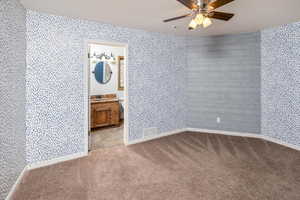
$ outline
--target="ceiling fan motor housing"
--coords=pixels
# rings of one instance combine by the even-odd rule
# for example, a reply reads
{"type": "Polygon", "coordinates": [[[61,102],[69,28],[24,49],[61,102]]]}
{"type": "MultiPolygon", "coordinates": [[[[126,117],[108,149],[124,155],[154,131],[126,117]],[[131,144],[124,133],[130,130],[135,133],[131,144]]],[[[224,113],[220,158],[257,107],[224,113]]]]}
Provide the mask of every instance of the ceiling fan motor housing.
{"type": "Polygon", "coordinates": [[[197,0],[197,4],[200,9],[203,10],[201,9],[206,9],[208,4],[209,4],[210,0],[197,0]]]}
{"type": "Polygon", "coordinates": [[[210,0],[197,0],[197,4],[198,8],[194,11],[196,13],[194,14],[200,13],[204,15],[204,16],[208,15],[209,11],[208,4],[209,6],[210,0]]]}

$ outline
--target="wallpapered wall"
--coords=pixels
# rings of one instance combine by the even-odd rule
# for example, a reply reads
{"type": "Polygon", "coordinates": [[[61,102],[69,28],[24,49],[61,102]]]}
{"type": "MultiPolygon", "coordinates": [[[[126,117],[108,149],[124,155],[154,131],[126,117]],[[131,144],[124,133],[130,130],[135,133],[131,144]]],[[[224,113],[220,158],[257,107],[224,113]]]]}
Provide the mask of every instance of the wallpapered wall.
{"type": "Polygon", "coordinates": [[[27,140],[27,159],[28,163],[46,160],[84,151],[84,100],[83,93],[84,39],[90,39],[121,42],[129,44],[129,140],[141,139],[143,128],[158,127],[160,133],[176,129],[188,127],[259,133],[272,136],[294,144],[299,144],[299,111],[298,102],[299,68],[296,48],[298,44],[296,39],[298,24],[287,25],[279,28],[264,30],[262,34],[262,41],[259,33],[251,33],[226,36],[219,36],[200,38],[185,38],[124,28],[95,22],[45,14],[28,11],[27,16],[27,93],[27,140]],[[216,117],[221,117],[221,123],[216,123],[216,117]],[[273,55],[281,55],[284,59],[273,55]],[[261,82],[260,71],[263,77],[261,82]],[[188,67],[186,71],[186,62],[188,67]]]}
{"type": "Polygon", "coordinates": [[[84,39],[90,39],[121,42],[129,44],[129,61],[128,65],[129,85],[128,89],[129,95],[129,140],[134,140],[142,137],[143,128],[157,127],[160,133],[185,127],[184,101],[185,65],[186,61],[185,54],[185,38],[124,28],[83,20],[37,13],[29,10],[27,16],[27,61],[28,65],[27,72],[27,118],[26,122],[27,128],[26,137],[27,145],[27,159],[28,163],[46,160],[84,151],[84,92],[83,88],[84,48],[84,39]]]}
{"type": "Polygon", "coordinates": [[[300,22],[286,25],[280,27],[263,30],[261,33],[261,49],[262,53],[261,60],[261,74],[262,78],[261,82],[262,88],[261,87],[262,115],[262,128],[261,130],[262,134],[293,144],[300,146],[300,22]]]}
{"type": "Polygon", "coordinates": [[[25,65],[26,56],[26,26],[25,21],[26,13],[24,8],[20,4],[18,0],[0,0],[0,71],[1,69],[0,78],[0,200],[5,199],[10,189],[26,165],[25,154],[25,75],[26,63],[25,65]]]}
{"type": "Polygon", "coordinates": [[[188,53],[187,66],[187,88],[186,93],[188,101],[188,118],[187,122],[189,127],[228,131],[260,133],[260,33],[247,33],[243,34],[228,35],[205,37],[192,37],[187,39],[187,49],[188,53]],[[217,117],[220,117],[220,123],[217,123],[217,117]]]}

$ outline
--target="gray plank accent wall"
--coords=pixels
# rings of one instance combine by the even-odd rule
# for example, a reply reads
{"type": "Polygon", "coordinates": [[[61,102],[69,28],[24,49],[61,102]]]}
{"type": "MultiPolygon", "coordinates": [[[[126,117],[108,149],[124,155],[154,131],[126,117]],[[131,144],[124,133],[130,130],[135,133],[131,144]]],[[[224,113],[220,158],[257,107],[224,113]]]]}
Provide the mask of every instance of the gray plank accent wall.
{"type": "Polygon", "coordinates": [[[186,91],[188,111],[188,127],[195,128],[218,130],[242,132],[255,133],[260,133],[260,33],[248,33],[232,35],[191,38],[188,39],[187,49],[188,53],[187,58],[187,87],[186,91]],[[217,117],[220,117],[220,123],[217,123],[217,117]]]}

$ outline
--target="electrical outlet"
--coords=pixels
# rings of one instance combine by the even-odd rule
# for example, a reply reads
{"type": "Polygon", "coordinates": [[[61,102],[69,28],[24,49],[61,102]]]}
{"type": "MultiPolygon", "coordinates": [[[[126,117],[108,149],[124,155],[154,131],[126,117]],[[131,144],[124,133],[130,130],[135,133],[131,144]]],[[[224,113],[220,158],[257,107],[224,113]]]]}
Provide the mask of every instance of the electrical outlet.
{"type": "Polygon", "coordinates": [[[221,123],[221,118],[219,117],[217,117],[216,121],[218,122],[216,123],[221,123]]]}
{"type": "Polygon", "coordinates": [[[150,127],[152,128],[147,128],[143,129],[143,137],[145,138],[149,138],[154,136],[158,134],[158,129],[155,127],[150,127]]]}

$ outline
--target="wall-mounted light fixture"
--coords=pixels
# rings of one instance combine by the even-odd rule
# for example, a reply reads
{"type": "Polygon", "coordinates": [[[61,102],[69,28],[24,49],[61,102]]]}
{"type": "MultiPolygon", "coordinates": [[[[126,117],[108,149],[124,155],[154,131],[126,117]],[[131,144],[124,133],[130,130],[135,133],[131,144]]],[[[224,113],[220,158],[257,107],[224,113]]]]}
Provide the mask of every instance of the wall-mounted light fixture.
{"type": "Polygon", "coordinates": [[[102,61],[115,62],[116,60],[115,56],[111,53],[109,54],[111,55],[107,55],[104,51],[104,53],[98,54],[94,53],[91,57],[92,58],[100,59],[102,61]]]}

